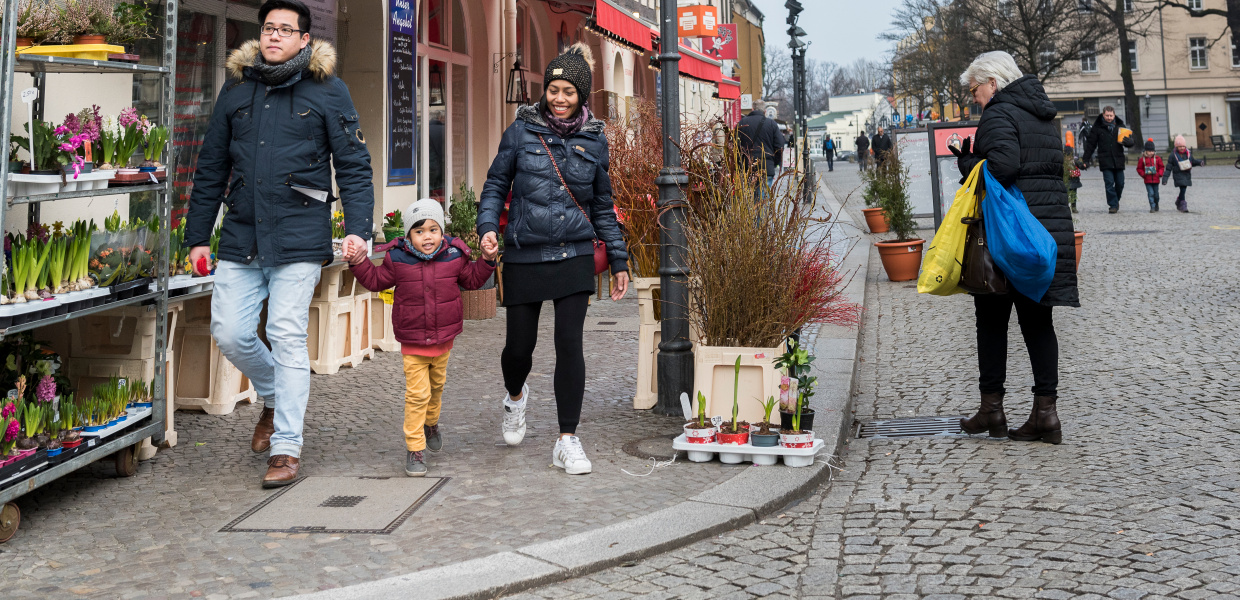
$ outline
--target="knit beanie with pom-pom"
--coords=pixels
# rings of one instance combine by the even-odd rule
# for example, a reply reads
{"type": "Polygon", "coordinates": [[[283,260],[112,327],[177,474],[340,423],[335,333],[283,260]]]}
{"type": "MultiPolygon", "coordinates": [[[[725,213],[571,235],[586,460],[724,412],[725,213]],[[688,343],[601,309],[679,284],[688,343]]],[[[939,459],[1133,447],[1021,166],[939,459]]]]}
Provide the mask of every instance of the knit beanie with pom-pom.
{"type": "Polygon", "coordinates": [[[561,54],[549,62],[544,75],[544,91],[553,80],[565,80],[575,86],[579,95],[586,97],[590,96],[592,81],[592,71],[594,67],[594,60],[590,48],[585,43],[579,42],[569,47],[561,54]]]}

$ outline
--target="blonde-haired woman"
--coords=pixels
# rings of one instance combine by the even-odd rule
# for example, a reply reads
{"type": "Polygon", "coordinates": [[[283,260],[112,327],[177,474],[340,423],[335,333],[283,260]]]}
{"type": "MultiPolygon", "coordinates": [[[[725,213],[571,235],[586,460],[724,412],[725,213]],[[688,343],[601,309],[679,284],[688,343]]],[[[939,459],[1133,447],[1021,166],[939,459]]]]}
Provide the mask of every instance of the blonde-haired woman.
{"type": "Polygon", "coordinates": [[[536,106],[521,106],[513,124],[505,131],[481,195],[477,231],[485,240],[496,241],[500,214],[510,190],[509,222],[504,233],[503,288],[507,332],[500,363],[508,395],[504,398],[502,431],[505,442],[513,447],[522,441],[526,430],[525,409],[531,393],[526,381],[531,369],[542,302],[554,301],[556,366],[553,379],[560,433],[553,450],[553,464],[571,474],[587,474],[593,469],[576,434],[584,397],[585,369],[582,338],[589,297],[594,290],[594,239],[601,239],[606,244],[608,264],[617,281],[610,296],[615,300],[623,298],[628,286],[627,251],[614,213],[608,171],[608,147],[603,124],[587,109],[594,63],[588,45],[577,43],[549,62],[545,73],[544,94],[536,106]]]}
{"type": "Polygon", "coordinates": [[[1052,318],[1052,306],[1079,307],[1075,261],[1075,238],[1067,191],[1063,181],[1063,145],[1054,119],[1057,112],[1036,76],[1023,74],[1007,52],[990,52],[979,55],[960,77],[961,84],[968,87],[974,99],[983,109],[972,150],[968,139],[956,153],[961,173],[967,176],[978,162],[985,159],[990,172],[1002,186],[1015,185],[1023,194],[1031,212],[1055,239],[1058,249],[1054,278],[1044,297],[1038,303],[1014,290],[1004,295],[975,295],[981,401],[978,413],[960,422],[964,431],[1021,441],[1062,442],[1061,428],[1057,413],[1058,383],[1058,346],[1052,318]],[[1027,422],[1017,429],[1007,429],[1003,409],[1007,356],[1007,326],[1014,306],[1029,354],[1034,377],[1032,414],[1027,422]]]}

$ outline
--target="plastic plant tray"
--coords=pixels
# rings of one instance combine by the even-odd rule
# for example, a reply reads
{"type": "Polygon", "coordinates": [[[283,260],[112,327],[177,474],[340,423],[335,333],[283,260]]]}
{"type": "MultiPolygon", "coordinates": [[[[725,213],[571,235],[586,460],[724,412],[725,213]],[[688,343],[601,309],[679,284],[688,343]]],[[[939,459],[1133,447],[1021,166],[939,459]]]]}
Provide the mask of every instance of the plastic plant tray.
{"type": "Polygon", "coordinates": [[[824,446],[824,442],[820,439],[814,438],[812,448],[788,448],[780,446],[768,447],[756,447],[749,444],[742,445],[711,443],[705,444],[689,443],[683,433],[673,440],[673,449],[687,452],[689,460],[693,462],[708,462],[713,459],[715,454],[719,455],[720,461],[726,464],[737,464],[748,462],[765,466],[774,465],[779,457],[783,457],[784,464],[789,467],[803,467],[811,465],[824,446]]]}
{"type": "Polygon", "coordinates": [[[98,60],[107,61],[110,54],[126,52],[123,46],[104,44],[83,44],[81,45],[44,45],[34,46],[18,51],[17,54],[32,54],[91,60],[98,60]]]}
{"type": "Polygon", "coordinates": [[[132,408],[127,409],[127,414],[123,419],[116,423],[105,427],[96,431],[89,431],[83,430],[80,437],[87,438],[92,437],[102,439],[118,432],[136,423],[153,412],[152,406],[145,406],[136,409],[132,408]]]}

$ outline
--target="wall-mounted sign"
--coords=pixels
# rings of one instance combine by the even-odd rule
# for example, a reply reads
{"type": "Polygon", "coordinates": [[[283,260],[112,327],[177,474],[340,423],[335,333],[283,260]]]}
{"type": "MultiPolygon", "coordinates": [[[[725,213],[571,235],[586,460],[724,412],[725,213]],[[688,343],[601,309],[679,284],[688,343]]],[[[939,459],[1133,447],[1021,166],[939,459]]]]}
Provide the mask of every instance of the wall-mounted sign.
{"type": "Polygon", "coordinates": [[[389,104],[388,127],[388,186],[413,185],[417,182],[416,87],[416,10],[413,5],[414,0],[391,0],[389,15],[389,45],[388,92],[389,104]]]}
{"type": "Polygon", "coordinates": [[[738,45],[737,24],[722,24],[717,27],[718,31],[717,35],[714,39],[714,48],[719,51],[718,59],[726,60],[736,60],[738,57],[738,45]]]}
{"type": "Polygon", "coordinates": [[[753,110],[753,98],[752,94],[741,94],[740,99],[740,109],[744,111],[749,111],[753,110]]]}
{"type": "Polygon", "coordinates": [[[718,8],[708,5],[683,6],[677,9],[678,29],[678,37],[700,37],[713,38],[718,36],[718,8]]]}

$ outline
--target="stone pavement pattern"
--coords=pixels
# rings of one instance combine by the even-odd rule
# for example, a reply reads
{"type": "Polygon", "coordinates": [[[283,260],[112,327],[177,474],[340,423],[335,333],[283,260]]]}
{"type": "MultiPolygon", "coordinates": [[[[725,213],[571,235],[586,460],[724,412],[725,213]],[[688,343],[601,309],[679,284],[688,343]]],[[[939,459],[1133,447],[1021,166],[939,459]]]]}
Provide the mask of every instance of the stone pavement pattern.
{"type": "MultiPolygon", "coordinates": [[[[513,600],[599,598],[848,598],[852,599],[973,598],[1240,598],[1240,393],[1235,371],[1240,354],[1234,335],[1240,328],[1240,170],[1214,166],[1196,169],[1188,199],[1191,213],[1149,213],[1143,189],[1131,185],[1116,216],[1107,214],[1100,176],[1087,171],[1080,200],[1080,227],[1088,232],[1081,267],[1082,309],[1055,309],[1061,356],[1060,413],[1066,441],[1059,446],[972,437],[851,441],[834,481],[779,516],[646,560],[514,596],[513,600]]],[[[965,415],[977,407],[972,301],[966,296],[943,298],[917,295],[913,284],[889,282],[872,257],[856,414],[859,421],[900,416],[965,415]]],[[[1012,427],[1020,424],[1030,411],[1032,376],[1014,315],[1010,328],[1007,414],[1012,427]]],[[[846,164],[826,179],[840,198],[860,182],[846,164]]]]}
{"type": "MultiPolygon", "coordinates": [[[[278,597],[374,580],[480,557],[601,527],[671,506],[739,473],[741,469],[716,463],[689,469],[660,469],[646,477],[632,477],[649,471],[649,460],[624,453],[623,445],[643,438],[663,437],[642,446],[667,454],[670,437],[680,431],[680,420],[631,409],[636,375],[636,300],[632,295],[619,303],[596,300],[588,316],[633,326],[625,332],[589,331],[585,337],[587,368],[586,402],[580,432],[595,473],[571,478],[549,464],[557,430],[552,389],[551,306],[546,307],[530,381],[532,398],[526,441],[517,448],[504,447],[500,433],[502,387],[498,359],[503,343],[503,308],[495,320],[468,322],[450,360],[443,416],[444,452],[429,455],[430,475],[451,477],[451,481],[391,535],[219,533],[219,529],[272,494],[259,486],[266,457],[249,452],[249,439],[260,408],[241,404],[233,414],[221,417],[185,412],[176,413],[179,445],[142,464],[136,477],[117,480],[109,463],[96,464],[18,500],[24,518],[18,536],[0,548],[0,597],[77,596],[95,598],[278,597]]],[[[332,375],[314,375],[305,431],[304,474],[312,476],[354,475],[403,477],[405,451],[401,428],[404,382],[398,353],[378,353],[376,359],[332,375]]]]}

